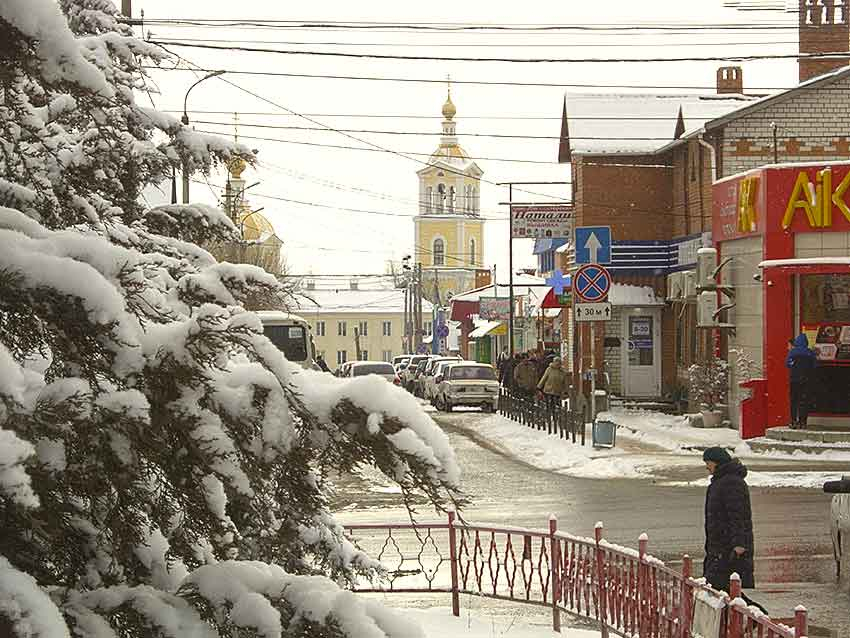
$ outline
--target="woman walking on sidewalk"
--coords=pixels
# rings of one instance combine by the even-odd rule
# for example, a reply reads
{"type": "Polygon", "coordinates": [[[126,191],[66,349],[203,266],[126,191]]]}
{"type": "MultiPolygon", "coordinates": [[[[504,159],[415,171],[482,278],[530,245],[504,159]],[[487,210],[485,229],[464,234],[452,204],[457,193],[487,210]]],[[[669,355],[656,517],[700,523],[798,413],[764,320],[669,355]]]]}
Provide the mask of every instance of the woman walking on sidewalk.
{"type": "Polygon", "coordinates": [[[569,387],[569,381],[567,373],[562,367],[560,357],[554,357],[552,361],[546,369],[542,377],[537,385],[537,389],[543,393],[548,408],[552,410],[559,405],[561,400],[566,397],[569,387]]]}

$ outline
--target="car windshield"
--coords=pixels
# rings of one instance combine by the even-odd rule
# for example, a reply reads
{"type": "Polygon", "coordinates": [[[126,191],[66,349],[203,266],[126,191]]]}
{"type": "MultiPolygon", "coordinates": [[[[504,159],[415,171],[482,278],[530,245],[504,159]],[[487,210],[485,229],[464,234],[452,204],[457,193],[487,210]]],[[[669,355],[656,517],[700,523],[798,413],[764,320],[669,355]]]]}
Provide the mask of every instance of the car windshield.
{"type": "Polygon", "coordinates": [[[358,364],[353,367],[353,376],[362,376],[370,374],[387,375],[394,375],[394,369],[390,363],[371,363],[367,364],[358,364]]]}
{"type": "Polygon", "coordinates": [[[306,332],[304,327],[296,325],[265,325],[263,328],[264,333],[277,348],[282,351],[287,359],[291,361],[305,361],[308,357],[306,332]]]}
{"type": "Polygon", "coordinates": [[[492,367],[476,366],[453,366],[450,373],[451,380],[495,380],[495,372],[492,367]]]}

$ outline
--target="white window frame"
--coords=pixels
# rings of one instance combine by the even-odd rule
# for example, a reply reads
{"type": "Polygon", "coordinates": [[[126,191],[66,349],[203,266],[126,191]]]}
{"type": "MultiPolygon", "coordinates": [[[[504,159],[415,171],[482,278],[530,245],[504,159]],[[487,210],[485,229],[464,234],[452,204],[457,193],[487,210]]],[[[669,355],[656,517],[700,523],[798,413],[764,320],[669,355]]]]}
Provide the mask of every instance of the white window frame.
{"type": "Polygon", "coordinates": [[[316,336],[320,336],[324,337],[326,334],[326,328],[325,321],[316,321],[316,336]]]}
{"type": "Polygon", "coordinates": [[[347,336],[347,322],[343,321],[339,321],[337,322],[338,326],[338,336],[342,336],[343,337],[347,336]]]}
{"type": "Polygon", "coordinates": [[[359,334],[361,337],[366,336],[368,336],[368,322],[366,321],[359,321],[358,324],[359,334]]]}
{"type": "Polygon", "coordinates": [[[446,241],[441,237],[435,237],[432,243],[432,262],[434,266],[445,266],[445,261],[446,241]],[[440,250],[436,250],[439,242],[440,250]],[[440,258],[438,262],[438,254],[440,258]]]}
{"type": "Polygon", "coordinates": [[[388,336],[386,337],[392,336],[392,321],[382,321],[382,336],[388,336]]]}
{"type": "Polygon", "coordinates": [[[338,350],[337,353],[337,365],[341,365],[347,362],[347,350],[338,350]]]}

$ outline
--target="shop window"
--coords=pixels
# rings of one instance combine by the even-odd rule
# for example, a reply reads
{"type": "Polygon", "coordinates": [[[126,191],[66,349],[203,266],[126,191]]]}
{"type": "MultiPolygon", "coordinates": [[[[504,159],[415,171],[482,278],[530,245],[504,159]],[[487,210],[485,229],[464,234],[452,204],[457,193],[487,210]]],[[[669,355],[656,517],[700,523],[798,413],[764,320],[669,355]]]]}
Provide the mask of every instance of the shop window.
{"type": "Polygon", "coordinates": [[[818,350],[819,358],[823,361],[837,361],[850,362],[850,274],[814,274],[800,276],[800,308],[801,328],[807,334],[810,343],[818,350]]]}

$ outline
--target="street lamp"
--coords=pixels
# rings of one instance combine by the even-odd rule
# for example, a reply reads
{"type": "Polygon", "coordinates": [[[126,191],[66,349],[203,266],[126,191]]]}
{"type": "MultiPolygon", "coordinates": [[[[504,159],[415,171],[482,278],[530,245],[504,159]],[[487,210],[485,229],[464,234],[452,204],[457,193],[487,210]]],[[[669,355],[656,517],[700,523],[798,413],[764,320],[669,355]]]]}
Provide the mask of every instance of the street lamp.
{"type": "MultiPolygon", "coordinates": [[[[189,94],[193,88],[202,82],[210,78],[220,76],[226,72],[222,70],[216,70],[207,74],[192,84],[188,89],[184,97],[184,106],[181,121],[184,125],[188,126],[190,121],[187,112],[187,102],[189,94]]],[[[189,204],[189,180],[188,163],[184,158],[183,167],[183,181],[182,186],[183,204],[189,204]]]]}

